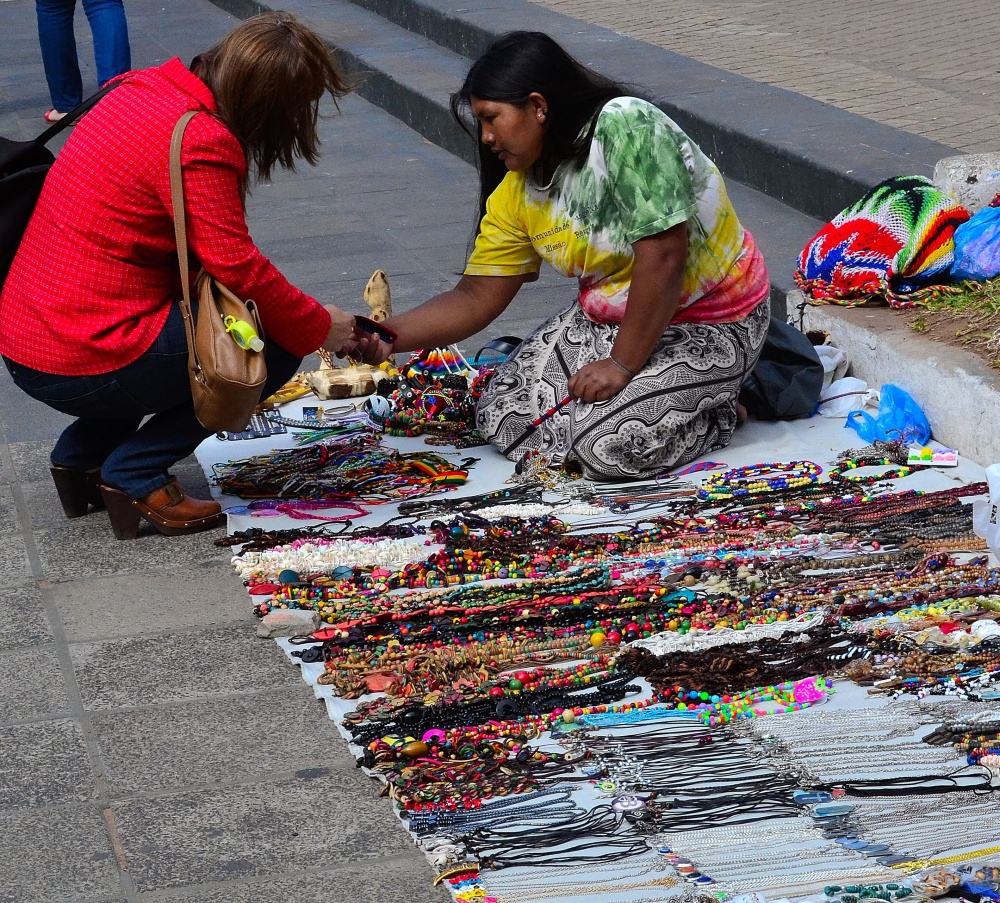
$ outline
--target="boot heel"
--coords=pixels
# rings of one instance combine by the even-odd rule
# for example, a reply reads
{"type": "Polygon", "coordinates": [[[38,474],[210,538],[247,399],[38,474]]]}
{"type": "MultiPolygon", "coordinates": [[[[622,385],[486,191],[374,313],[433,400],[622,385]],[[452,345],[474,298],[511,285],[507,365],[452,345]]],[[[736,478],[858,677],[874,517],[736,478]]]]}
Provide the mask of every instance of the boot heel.
{"type": "Polygon", "coordinates": [[[100,488],[114,535],[119,540],[135,540],[137,536],[140,519],[140,512],[136,507],[132,498],[126,493],[103,484],[100,488]]]}
{"type": "Polygon", "coordinates": [[[78,518],[88,514],[90,499],[90,490],[85,472],[65,467],[51,466],[50,470],[60,503],[67,518],[78,518]]]}

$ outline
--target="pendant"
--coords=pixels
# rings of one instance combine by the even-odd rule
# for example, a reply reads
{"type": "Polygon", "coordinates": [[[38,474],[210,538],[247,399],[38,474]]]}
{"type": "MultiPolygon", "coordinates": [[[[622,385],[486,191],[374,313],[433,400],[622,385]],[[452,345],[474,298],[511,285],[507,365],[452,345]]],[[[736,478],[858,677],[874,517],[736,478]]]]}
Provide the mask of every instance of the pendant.
{"type": "Polygon", "coordinates": [[[848,815],[855,808],[853,804],[847,803],[831,803],[816,805],[811,812],[814,818],[829,818],[848,815]]]}
{"type": "Polygon", "coordinates": [[[616,797],[612,803],[612,809],[617,813],[622,814],[635,812],[645,807],[647,800],[641,797],[633,795],[616,797]]]}
{"type": "Polygon", "coordinates": [[[830,792],[810,790],[811,791],[797,790],[792,793],[793,802],[797,805],[808,805],[828,802],[834,798],[830,792]]]}

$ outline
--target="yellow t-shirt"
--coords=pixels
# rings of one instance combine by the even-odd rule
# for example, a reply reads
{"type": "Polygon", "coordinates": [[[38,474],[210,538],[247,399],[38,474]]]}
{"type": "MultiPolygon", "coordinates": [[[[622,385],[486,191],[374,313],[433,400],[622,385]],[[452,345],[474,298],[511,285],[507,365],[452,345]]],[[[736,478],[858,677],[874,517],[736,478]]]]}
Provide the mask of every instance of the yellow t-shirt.
{"type": "Polygon", "coordinates": [[[692,319],[704,322],[734,320],[746,314],[741,288],[756,252],[731,205],[719,170],[667,115],[651,104],[635,97],[621,97],[608,102],[600,112],[589,154],[583,163],[570,162],[559,165],[549,186],[537,186],[525,172],[509,172],[489,198],[476,243],[464,272],[469,275],[520,275],[538,272],[543,259],[561,274],[578,278],[578,299],[587,317],[597,322],[620,323],[625,313],[634,264],[633,242],[688,222],[688,257],[677,321],[692,319]],[[686,316],[682,313],[704,299],[703,305],[686,316]]]}

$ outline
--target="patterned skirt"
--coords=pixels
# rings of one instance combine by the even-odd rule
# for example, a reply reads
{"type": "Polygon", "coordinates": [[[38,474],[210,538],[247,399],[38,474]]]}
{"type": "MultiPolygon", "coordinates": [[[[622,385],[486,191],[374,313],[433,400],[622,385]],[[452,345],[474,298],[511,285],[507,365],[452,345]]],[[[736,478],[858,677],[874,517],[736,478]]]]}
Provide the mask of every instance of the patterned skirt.
{"type": "MultiPolygon", "coordinates": [[[[530,450],[540,451],[551,463],[579,462],[586,476],[599,479],[636,479],[681,465],[729,444],[737,422],[736,405],[740,386],[756,364],[768,330],[771,304],[766,299],[739,322],[716,324],[670,324],[642,370],[617,396],[599,403],[572,402],[546,421],[529,437],[506,453],[514,461],[530,450]]],[[[503,451],[516,441],[536,418],[566,397],[569,378],[584,365],[609,356],[619,325],[591,322],[576,302],[535,330],[499,368],[482,396],[477,412],[477,426],[490,441],[503,451]]]]}

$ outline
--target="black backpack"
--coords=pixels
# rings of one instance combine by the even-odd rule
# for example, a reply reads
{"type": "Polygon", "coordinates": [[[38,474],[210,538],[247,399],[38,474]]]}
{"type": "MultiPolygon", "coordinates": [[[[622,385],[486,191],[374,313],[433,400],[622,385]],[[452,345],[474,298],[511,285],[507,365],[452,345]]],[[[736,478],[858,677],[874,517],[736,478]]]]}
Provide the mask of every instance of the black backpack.
{"type": "Polygon", "coordinates": [[[754,417],[761,420],[787,420],[811,416],[817,408],[824,381],[824,367],[809,338],[795,327],[773,316],[758,363],[739,391],[739,400],[754,417]]]}
{"type": "Polygon", "coordinates": [[[85,100],[33,140],[20,142],[0,137],[0,289],[6,278],[40,194],[45,177],[55,160],[55,155],[44,146],[54,137],[91,109],[102,97],[120,83],[116,80],[85,100]]]}

